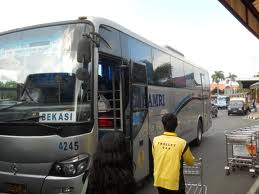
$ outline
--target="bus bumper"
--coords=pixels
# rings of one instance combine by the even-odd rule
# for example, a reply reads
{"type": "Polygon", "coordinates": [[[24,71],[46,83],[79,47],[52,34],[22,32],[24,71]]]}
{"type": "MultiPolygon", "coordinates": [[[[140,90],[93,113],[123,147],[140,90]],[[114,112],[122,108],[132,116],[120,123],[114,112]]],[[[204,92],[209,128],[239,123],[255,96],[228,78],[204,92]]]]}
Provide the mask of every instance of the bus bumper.
{"type": "Polygon", "coordinates": [[[75,177],[56,177],[50,176],[46,177],[45,182],[44,180],[43,186],[41,192],[41,194],[78,194],[85,193],[85,191],[87,187],[88,180],[88,176],[87,174],[83,174],[75,177]]]}
{"type": "Polygon", "coordinates": [[[78,194],[85,193],[87,187],[88,179],[88,174],[86,173],[80,175],[75,177],[63,177],[45,176],[29,175],[15,174],[17,175],[6,173],[0,172],[0,194],[10,194],[8,193],[17,194],[24,193],[41,194],[78,194]],[[23,189],[23,191],[20,190],[23,189]]]}
{"type": "Polygon", "coordinates": [[[46,176],[27,175],[21,174],[14,174],[3,172],[0,171],[0,193],[6,194],[13,193],[24,193],[29,192],[35,194],[40,194],[41,189],[43,181],[46,176]]]}

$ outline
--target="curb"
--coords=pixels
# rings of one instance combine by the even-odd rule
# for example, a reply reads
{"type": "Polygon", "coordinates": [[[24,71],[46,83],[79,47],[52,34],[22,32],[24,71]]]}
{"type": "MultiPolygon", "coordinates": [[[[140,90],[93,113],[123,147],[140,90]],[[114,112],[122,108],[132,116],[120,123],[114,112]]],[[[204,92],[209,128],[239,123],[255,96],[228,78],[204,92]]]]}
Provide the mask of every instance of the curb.
{"type": "Polygon", "coordinates": [[[251,187],[247,193],[248,194],[255,194],[259,192],[257,192],[259,189],[259,178],[257,178],[254,183],[251,187]]]}
{"type": "Polygon", "coordinates": [[[248,119],[258,120],[259,118],[259,116],[247,116],[248,119]]]}

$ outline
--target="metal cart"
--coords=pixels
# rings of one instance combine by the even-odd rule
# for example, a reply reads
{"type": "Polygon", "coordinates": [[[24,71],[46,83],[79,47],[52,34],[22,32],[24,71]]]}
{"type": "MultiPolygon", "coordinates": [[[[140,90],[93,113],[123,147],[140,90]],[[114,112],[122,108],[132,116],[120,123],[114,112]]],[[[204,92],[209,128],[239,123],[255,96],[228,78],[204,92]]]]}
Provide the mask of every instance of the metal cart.
{"type": "Polygon", "coordinates": [[[231,171],[235,171],[238,167],[239,168],[247,167],[253,178],[254,177],[256,176],[256,170],[258,167],[258,144],[259,130],[259,126],[253,126],[251,127],[242,128],[228,132],[225,134],[226,140],[226,164],[225,169],[226,175],[229,175],[231,171]]]}
{"type": "Polygon", "coordinates": [[[207,186],[203,184],[203,169],[202,160],[200,157],[200,159],[195,161],[193,166],[189,166],[184,163],[183,167],[183,171],[185,178],[185,188],[186,194],[206,194],[207,192],[207,186]]]}

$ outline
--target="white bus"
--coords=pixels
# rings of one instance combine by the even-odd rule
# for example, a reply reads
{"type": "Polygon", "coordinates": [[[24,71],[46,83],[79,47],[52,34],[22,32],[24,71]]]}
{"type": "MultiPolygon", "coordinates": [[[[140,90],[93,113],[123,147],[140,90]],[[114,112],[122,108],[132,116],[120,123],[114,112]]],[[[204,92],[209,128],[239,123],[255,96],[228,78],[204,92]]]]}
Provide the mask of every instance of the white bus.
{"type": "Polygon", "coordinates": [[[0,170],[0,193],[23,193],[44,194],[69,193],[76,194],[81,193],[87,182],[89,166],[99,138],[105,133],[115,130],[123,131],[129,139],[132,153],[136,164],[135,179],[139,180],[147,176],[152,170],[151,143],[154,137],[163,132],[161,117],[166,113],[175,113],[180,121],[176,133],[190,142],[194,140],[199,145],[202,140],[202,133],[208,130],[211,125],[209,79],[207,71],[188,62],[181,53],[173,49],[161,47],[147,40],[115,23],[105,19],[92,17],[75,20],[34,26],[8,31],[0,34],[0,94],[0,170]],[[3,91],[13,91],[8,93],[3,91]]]}

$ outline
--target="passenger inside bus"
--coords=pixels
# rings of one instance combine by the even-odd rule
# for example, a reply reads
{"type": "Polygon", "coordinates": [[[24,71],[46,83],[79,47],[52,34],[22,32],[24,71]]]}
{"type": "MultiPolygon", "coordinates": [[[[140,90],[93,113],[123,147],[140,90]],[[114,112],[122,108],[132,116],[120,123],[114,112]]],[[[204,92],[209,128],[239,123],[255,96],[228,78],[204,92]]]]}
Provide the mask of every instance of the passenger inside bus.
{"type": "Polygon", "coordinates": [[[109,99],[111,99],[111,97],[109,93],[108,92],[108,85],[109,81],[103,77],[99,75],[98,76],[98,92],[99,90],[98,99],[98,110],[102,112],[106,112],[110,110],[111,108],[110,104],[109,99]]]}

